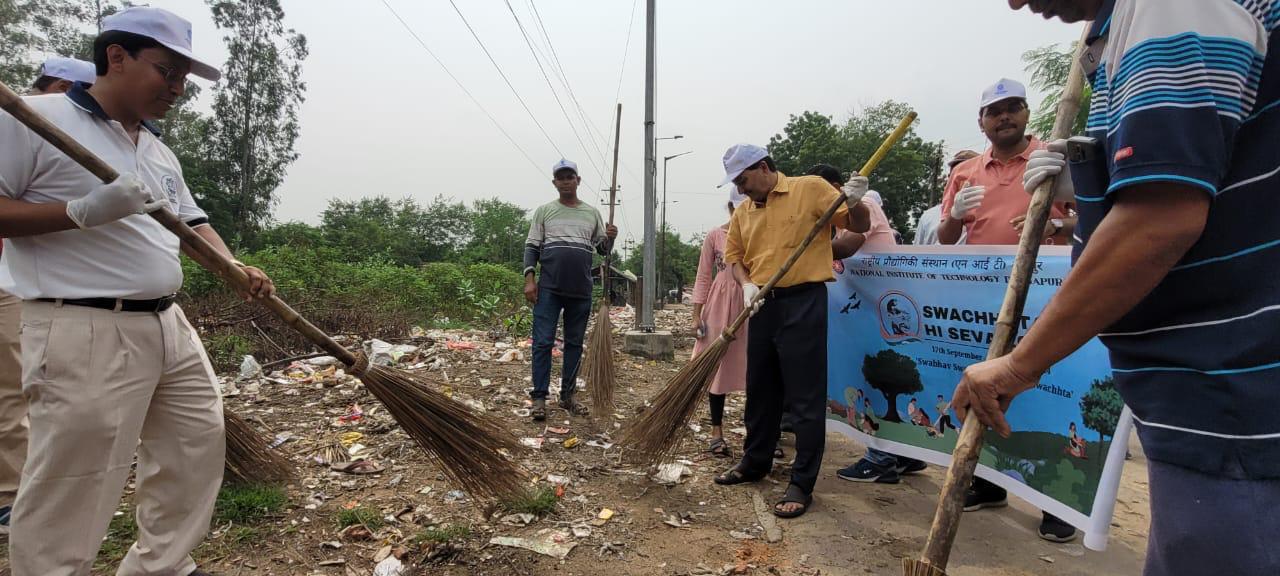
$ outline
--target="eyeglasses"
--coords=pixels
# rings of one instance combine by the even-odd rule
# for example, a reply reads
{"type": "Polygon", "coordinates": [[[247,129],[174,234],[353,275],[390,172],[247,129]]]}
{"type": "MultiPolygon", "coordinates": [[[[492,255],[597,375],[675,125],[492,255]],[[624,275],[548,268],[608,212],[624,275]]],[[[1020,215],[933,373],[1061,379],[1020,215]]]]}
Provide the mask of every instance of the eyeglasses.
{"type": "Polygon", "coordinates": [[[185,83],[189,70],[182,70],[178,68],[163,65],[139,56],[136,59],[146,62],[152,66],[163,78],[168,84],[180,84],[185,83]]]}
{"type": "Polygon", "coordinates": [[[1014,114],[1022,111],[1027,106],[1023,101],[1014,99],[1003,103],[999,102],[987,106],[983,111],[983,115],[990,118],[995,118],[1005,113],[1014,114]]]}
{"type": "Polygon", "coordinates": [[[731,181],[735,186],[741,187],[746,181],[747,177],[747,173],[758,168],[758,164],[744,170],[736,177],[731,181]]]}

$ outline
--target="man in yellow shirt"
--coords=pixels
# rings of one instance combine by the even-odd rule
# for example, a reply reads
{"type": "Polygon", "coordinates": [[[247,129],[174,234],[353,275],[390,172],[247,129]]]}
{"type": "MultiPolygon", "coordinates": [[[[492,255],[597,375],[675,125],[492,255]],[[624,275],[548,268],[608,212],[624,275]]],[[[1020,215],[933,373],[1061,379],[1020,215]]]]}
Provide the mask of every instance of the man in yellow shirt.
{"type": "MultiPolygon", "coordinates": [[[[824,415],[827,383],[827,292],[824,284],[832,279],[831,230],[820,231],[791,268],[753,312],[749,328],[747,358],[746,444],[742,461],[715,479],[716,484],[729,485],[758,481],[770,472],[785,399],[791,412],[797,447],[790,484],[772,512],[782,518],[798,517],[806,512],[821,464],[825,441],[824,415]]],[[[724,156],[725,184],[732,182],[751,200],[740,205],[731,218],[724,260],[742,286],[747,305],[784,263],[840,194],[820,176],[789,177],[779,171],[765,149],[744,143],[730,148],[724,156]]],[[[867,179],[855,173],[843,187],[847,198],[832,217],[830,225],[861,233],[870,229],[870,212],[861,200],[870,187],[867,179]]]]}

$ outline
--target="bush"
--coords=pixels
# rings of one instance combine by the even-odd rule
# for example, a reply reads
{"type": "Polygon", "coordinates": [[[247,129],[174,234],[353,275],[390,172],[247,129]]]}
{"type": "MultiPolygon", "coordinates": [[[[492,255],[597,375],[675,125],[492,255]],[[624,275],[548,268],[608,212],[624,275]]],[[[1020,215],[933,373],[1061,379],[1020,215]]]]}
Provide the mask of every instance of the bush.
{"type": "MultiPolygon", "coordinates": [[[[445,317],[454,326],[459,322],[483,329],[505,329],[509,318],[518,317],[523,306],[523,279],[519,273],[493,264],[428,263],[419,267],[403,266],[375,258],[355,262],[345,261],[331,248],[282,245],[238,256],[242,261],[265,270],[275,282],[281,298],[330,335],[353,334],[365,338],[404,339],[412,326],[439,325],[445,317]]],[[[223,371],[236,369],[244,354],[254,354],[261,362],[313,350],[314,346],[261,307],[243,303],[214,275],[184,257],[183,266],[186,279],[180,302],[206,342],[216,368],[223,371]]]]}

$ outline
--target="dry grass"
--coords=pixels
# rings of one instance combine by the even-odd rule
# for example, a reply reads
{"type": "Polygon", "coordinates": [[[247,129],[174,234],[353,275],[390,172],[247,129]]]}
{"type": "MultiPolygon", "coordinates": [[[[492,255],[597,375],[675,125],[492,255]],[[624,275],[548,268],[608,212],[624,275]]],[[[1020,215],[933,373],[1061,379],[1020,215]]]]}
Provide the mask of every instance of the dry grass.
{"type": "Polygon", "coordinates": [[[679,444],[690,431],[687,425],[708,393],[711,381],[731,342],[721,335],[714,343],[695,357],[678,372],[654,398],[650,407],[643,413],[624,431],[619,443],[627,459],[635,463],[655,465],[671,458],[679,444]]]}
{"type": "Polygon", "coordinates": [[[600,417],[606,417],[614,412],[615,365],[613,360],[612,329],[608,301],[604,300],[598,310],[595,325],[589,337],[587,355],[585,361],[585,377],[592,403],[593,413],[600,417]]]}

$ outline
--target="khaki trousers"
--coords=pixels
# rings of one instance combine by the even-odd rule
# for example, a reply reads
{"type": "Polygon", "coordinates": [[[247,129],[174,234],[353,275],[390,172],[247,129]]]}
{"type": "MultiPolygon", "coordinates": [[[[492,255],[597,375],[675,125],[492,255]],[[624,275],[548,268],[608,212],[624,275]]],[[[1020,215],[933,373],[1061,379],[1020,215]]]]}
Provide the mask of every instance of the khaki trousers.
{"type": "Polygon", "coordinates": [[[30,449],[11,522],[10,559],[14,576],[87,576],[118,504],[136,452],[136,517],[139,535],[116,574],[184,576],[196,568],[189,554],[207,533],[222,476],[225,446],[222,408],[218,384],[197,334],[176,305],[161,313],[125,312],[25,301],[22,314],[23,386],[29,405],[30,449]]]}
{"type": "Polygon", "coordinates": [[[22,303],[20,299],[4,291],[0,291],[0,507],[13,505],[27,451],[28,432],[27,403],[22,392],[22,377],[19,337],[22,303]]]}

